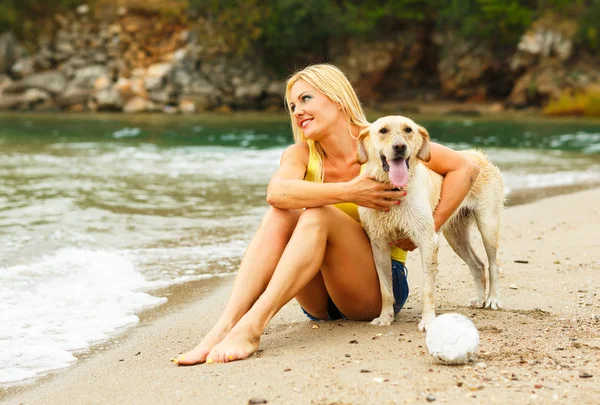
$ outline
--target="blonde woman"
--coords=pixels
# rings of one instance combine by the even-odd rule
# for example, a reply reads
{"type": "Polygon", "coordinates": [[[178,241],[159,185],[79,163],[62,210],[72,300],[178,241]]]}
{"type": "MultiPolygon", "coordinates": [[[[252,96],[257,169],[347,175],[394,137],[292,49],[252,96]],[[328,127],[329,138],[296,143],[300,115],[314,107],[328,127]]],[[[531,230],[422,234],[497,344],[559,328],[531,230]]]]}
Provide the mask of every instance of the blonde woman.
{"type": "MultiPolygon", "coordinates": [[[[196,348],[174,359],[178,365],[232,361],[246,358],[258,349],[260,338],[269,321],[288,302],[295,298],[309,318],[322,320],[343,318],[357,321],[370,321],[378,316],[382,306],[380,288],[368,237],[358,221],[357,205],[386,211],[395,204],[400,204],[405,191],[391,190],[393,186],[376,182],[361,174],[357,158],[356,139],[361,129],[369,125],[355,92],[344,74],[336,66],[321,64],[307,67],[293,75],[287,82],[285,101],[290,114],[295,143],[283,152],[279,168],[269,182],[266,196],[270,207],[244,255],[226,308],[216,324],[196,348]]],[[[444,176],[441,201],[434,215],[437,231],[466,196],[479,170],[477,165],[448,148],[432,142],[429,168],[444,176]]],[[[404,263],[407,252],[416,248],[409,240],[400,240],[391,258],[394,270],[395,311],[399,311],[409,294],[404,263]]]]}

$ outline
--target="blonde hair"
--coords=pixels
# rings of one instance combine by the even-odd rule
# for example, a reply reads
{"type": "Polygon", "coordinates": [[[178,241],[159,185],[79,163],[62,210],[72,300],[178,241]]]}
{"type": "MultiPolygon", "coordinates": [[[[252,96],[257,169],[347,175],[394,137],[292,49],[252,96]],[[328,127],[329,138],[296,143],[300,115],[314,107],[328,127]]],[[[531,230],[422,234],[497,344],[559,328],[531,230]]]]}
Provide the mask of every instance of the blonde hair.
{"type": "Polygon", "coordinates": [[[293,74],[287,81],[284,104],[290,115],[294,139],[296,143],[307,142],[310,148],[314,150],[319,158],[318,172],[315,176],[323,181],[324,173],[323,167],[324,155],[323,149],[319,142],[308,139],[304,135],[303,130],[294,123],[293,111],[289,108],[289,104],[291,93],[291,89],[296,82],[300,80],[304,81],[314,87],[326,96],[332,101],[340,106],[348,119],[349,129],[352,124],[362,127],[370,125],[368,121],[354,89],[347,78],[341,70],[335,66],[330,64],[316,64],[307,67],[293,74]]]}

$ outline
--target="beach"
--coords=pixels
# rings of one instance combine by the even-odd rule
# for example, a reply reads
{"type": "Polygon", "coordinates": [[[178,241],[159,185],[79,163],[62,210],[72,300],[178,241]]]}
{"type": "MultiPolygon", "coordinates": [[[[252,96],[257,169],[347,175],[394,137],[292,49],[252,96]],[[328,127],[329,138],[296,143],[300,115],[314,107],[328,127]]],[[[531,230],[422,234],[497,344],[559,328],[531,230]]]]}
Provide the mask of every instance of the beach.
{"type": "MultiPolygon", "coordinates": [[[[418,251],[409,254],[408,265],[411,294],[404,308],[388,328],[350,321],[312,322],[305,318],[294,300],[285,306],[266,329],[258,352],[246,360],[232,363],[179,367],[168,360],[192,348],[210,328],[223,308],[231,287],[232,275],[211,281],[210,288],[192,284],[173,292],[168,305],[142,315],[140,325],[79,359],[78,363],[69,369],[5,391],[5,404],[171,404],[184,403],[245,404],[252,400],[263,400],[270,404],[382,404],[439,402],[451,404],[476,403],[498,404],[557,403],[597,404],[600,394],[600,235],[600,188],[545,199],[505,209],[499,255],[504,310],[495,311],[463,307],[475,290],[468,269],[443,240],[440,252],[437,297],[438,313],[457,312],[468,316],[479,329],[481,341],[476,362],[461,366],[447,366],[436,363],[426,351],[424,333],[416,331],[421,305],[421,271],[418,251]]],[[[484,249],[478,243],[480,257],[484,249]]]]}

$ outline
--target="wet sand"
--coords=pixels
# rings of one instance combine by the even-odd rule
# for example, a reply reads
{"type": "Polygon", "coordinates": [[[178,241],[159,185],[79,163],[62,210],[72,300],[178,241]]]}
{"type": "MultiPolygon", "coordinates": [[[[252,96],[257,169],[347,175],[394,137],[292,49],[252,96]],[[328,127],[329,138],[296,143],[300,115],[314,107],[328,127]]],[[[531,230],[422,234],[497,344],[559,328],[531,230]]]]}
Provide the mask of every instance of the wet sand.
{"type": "Polygon", "coordinates": [[[82,357],[74,367],[4,393],[8,404],[170,404],[183,403],[246,404],[251,399],[264,399],[270,404],[370,404],[425,403],[429,400],[451,404],[478,403],[495,404],[562,403],[597,404],[600,397],[600,212],[600,189],[596,188],[507,208],[504,215],[500,252],[502,295],[505,309],[500,312],[463,307],[475,290],[468,269],[443,241],[440,251],[440,267],[437,298],[438,313],[458,312],[470,317],[479,329],[481,342],[476,363],[453,367],[437,364],[426,352],[424,334],[417,331],[421,302],[421,267],[418,251],[409,255],[408,264],[411,296],[393,325],[384,328],[350,321],[314,322],[306,320],[295,301],[286,305],[269,326],[261,341],[260,351],[245,361],[177,368],[169,359],[193,347],[217,318],[224,306],[233,278],[226,277],[206,288],[198,284],[173,290],[170,299],[184,297],[158,310],[146,312],[139,326],[104,347],[82,357]]]}

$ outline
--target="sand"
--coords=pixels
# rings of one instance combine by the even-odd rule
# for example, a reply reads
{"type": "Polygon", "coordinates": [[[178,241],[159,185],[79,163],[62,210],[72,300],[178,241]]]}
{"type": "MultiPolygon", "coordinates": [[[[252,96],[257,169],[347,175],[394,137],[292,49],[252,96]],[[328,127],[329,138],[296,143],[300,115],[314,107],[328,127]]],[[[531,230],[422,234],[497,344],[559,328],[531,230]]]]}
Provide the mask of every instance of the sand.
{"type": "Polygon", "coordinates": [[[599,404],[600,395],[600,189],[593,189],[508,208],[505,212],[500,250],[502,293],[505,309],[500,312],[463,307],[475,290],[468,269],[443,241],[441,250],[438,290],[438,313],[458,312],[470,317],[480,330],[481,342],[476,363],[454,367],[437,364],[426,352],[424,334],[416,331],[421,307],[420,289],[421,271],[418,251],[409,255],[408,265],[411,294],[405,308],[389,328],[348,321],[312,322],[303,317],[295,301],[286,305],[267,328],[258,353],[245,361],[177,368],[169,359],[193,347],[210,327],[224,306],[232,281],[231,277],[215,280],[208,290],[200,284],[180,288],[171,297],[173,303],[144,317],[139,326],[81,358],[77,365],[28,385],[3,392],[7,404],[246,404],[252,399],[263,399],[269,404],[380,404],[437,402],[451,404],[534,404],[558,403],[599,404]]]}

